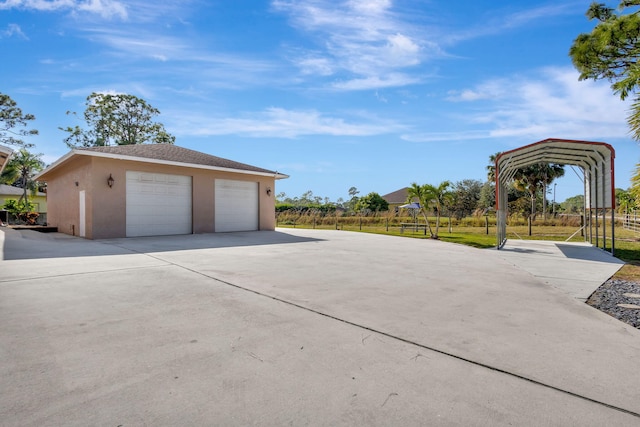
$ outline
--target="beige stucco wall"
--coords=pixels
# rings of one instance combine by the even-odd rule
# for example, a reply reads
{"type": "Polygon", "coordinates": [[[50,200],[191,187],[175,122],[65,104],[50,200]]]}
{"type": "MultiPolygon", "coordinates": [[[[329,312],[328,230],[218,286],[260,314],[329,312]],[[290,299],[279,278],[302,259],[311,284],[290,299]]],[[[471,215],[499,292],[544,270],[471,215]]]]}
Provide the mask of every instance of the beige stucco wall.
{"type": "Polygon", "coordinates": [[[86,190],[86,237],[92,239],[126,237],[126,171],[135,171],[192,176],[192,198],[193,202],[192,217],[193,233],[207,233],[214,232],[215,216],[215,179],[227,179],[259,182],[259,230],[275,230],[275,177],[216,171],[177,166],[118,160],[86,156],[77,156],[72,160],[44,176],[48,187],[48,221],[50,225],[58,227],[60,232],[78,235],[79,229],[79,191],[86,190]],[[115,182],[112,188],[108,188],[107,181],[110,173],[115,182]],[[266,190],[267,186],[272,189],[271,195],[267,195],[266,190]]]}
{"type": "Polygon", "coordinates": [[[90,176],[91,172],[90,168],[91,162],[90,158],[78,156],[64,165],[64,169],[54,170],[46,176],[47,188],[47,203],[48,207],[47,218],[48,225],[57,227],[59,232],[78,236],[79,230],[79,192],[85,189],[87,196],[87,237],[91,238],[90,232],[91,219],[88,213],[90,209],[90,196],[91,190],[90,176]]]}

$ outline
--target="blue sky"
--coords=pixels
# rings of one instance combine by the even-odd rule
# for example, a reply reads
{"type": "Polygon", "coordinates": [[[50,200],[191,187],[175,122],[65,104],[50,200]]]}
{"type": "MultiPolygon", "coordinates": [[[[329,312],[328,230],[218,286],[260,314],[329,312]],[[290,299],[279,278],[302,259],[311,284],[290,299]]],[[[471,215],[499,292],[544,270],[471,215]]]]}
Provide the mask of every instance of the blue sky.
{"type": "MultiPolygon", "coordinates": [[[[616,187],[628,188],[633,169],[640,160],[640,146],[629,137],[625,117],[630,106],[611,93],[608,82],[579,81],[567,52],[578,33],[590,31],[594,24],[583,15],[592,0],[513,1],[361,0],[158,0],[151,2],[140,0],[0,0],[1,91],[11,96],[25,112],[34,114],[40,135],[29,139],[48,164],[68,152],[59,128],[79,124],[67,111],[83,112],[85,99],[91,92],[128,93],[142,98],[162,112],[158,119],[175,138],[178,145],[289,174],[290,178],[278,182],[276,190],[294,198],[307,191],[329,200],[347,199],[349,187],[356,187],[362,196],[372,191],[383,195],[415,182],[437,184],[444,180],[485,179],[489,155],[552,137],[609,142],[616,150],[616,187]]],[[[582,193],[581,180],[568,168],[565,177],[556,184],[556,201],[582,193]]]]}

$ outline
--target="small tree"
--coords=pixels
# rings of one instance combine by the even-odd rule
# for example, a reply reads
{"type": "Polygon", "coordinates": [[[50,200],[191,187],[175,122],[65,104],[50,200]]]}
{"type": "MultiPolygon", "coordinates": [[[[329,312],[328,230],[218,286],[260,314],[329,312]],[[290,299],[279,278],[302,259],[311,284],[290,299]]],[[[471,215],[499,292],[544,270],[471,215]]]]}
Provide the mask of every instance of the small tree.
{"type": "Polygon", "coordinates": [[[20,200],[10,199],[6,200],[2,208],[2,209],[7,211],[15,220],[30,222],[29,220],[31,219],[35,220],[39,214],[33,212],[34,206],[32,202],[26,201],[21,198],[20,200]]]}
{"type": "Polygon", "coordinates": [[[345,204],[347,209],[352,211],[356,210],[356,205],[358,201],[359,197],[357,196],[359,193],[359,189],[358,191],[356,187],[350,187],[348,191],[350,198],[345,204]]]}
{"type": "MultiPolygon", "coordinates": [[[[547,185],[553,181],[556,177],[560,177],[564,175],[564,166],[560,165],[543,163],[537,163],[518,169],[514,175],[515,182],[515,186],[518,190],[522,190],[528,192],[530,199],[531,207],[530,216],[533,221],[536,215],[536,205],[537,195],[540,189],[545,189],[547,185]]],[[[546,193],[542,196],[546,198],[546,193]]]]}
{"type": "Polygon", "coordinates": [[[38,188],[37,183],[33,180],[33,176],[44,168],[44,163],[40,158],[43,154],[34,154],[29,152],[25,147],[13,154],[0,178],[0,182],[11,185],[18,186],[24,190],[18,202],[25,202],[24,206],[28,206],[28,191],[35,193],[38,188]]]}
{"type": "Polygon", "coordinates": [[[362,197],[356,202],[355,209],[358,211],[364,211],[366,210],[374,212],[378,212],[387,211],[389,207],[388,202],[377,193],[373,192],[367,195],[362,197]]]}
{"type": "Polygon", "coordinates": [[[640,73],[638,67],[637,60],[640,49],[640,14],[637,8],[639,2],[635,0],[622,0],[619,5],[617,14],[615,9],[608,7],[603,3],[592,3],[586,13],[587,19],[599,21],[591,33],[580,34],[574,41],[569,52],[574,65],[580,73],[580,80],[591,79],[595,80],[606,79],[612,83],[611,88],[623,100],[632,95],[634,100],[628,120],[633,136],[636,140],[640,140],[640,98],[637,94],[640,83],[640,73]],[[632,7],[629,13],[622,13],[632,7]]]}
{"type": "Polygon", "coordinates": [[[495,182],[496,175],[495,174],[496,170],[495,169],[495,163],[498,157],[500,156],[501,152],[497,152],[494,154],[489,156],[489,163],[486,167],[487,173],[487,180],[491,182],[495,182]]]}
{"type": "Polygon", "coordinates": [[[443,206],[447,203],[451,196],[447,190],[450,185],[449,181],[445,181],[436,187],[430,184],[419,185],[414,182],[407,190],[407,203],[411,203],[417,199],[420,205],[420,212],[424,218],[431,238],[438,239],[438,232],[440,221],[440,217],[443,206]],[[436,229],[435,234],[429,223],[427,212],[430,206],[434,208],[436,215],[436,229]]]}
{"type": "Polygon", "coordinates": [[[35,116],[31,114],[24,114],[15,101],[8,95],[0,93],[0,144],[5,145],[15,145],[27,147],[32,146],[32,144],[27,144],[19,137],[37,135],[38,131],[34,129],[14,129],[17,127],[27,127],[29,122],[35,120],[35,116]]]}
{"type": "Polygon", "coordinates": [[[447,207],[453,201],[453,194],[449,190],[451,183],[448,181],[443,181],[437,186],[426,184],[424,186],[426,191],[429,195],[429,197],[433,202],[436,215],[436,223],[435,234],[431,237],[437,239],[439,230],[441,215],[445,207],[447,207]]]}
{"type": "Polygon", "coordinates": [[[560,203],[562,210],[566,212],[575,214],[578,213],[582,213],[584,209],[584,195],[581,194],[567,198],[564,202],[560,203]]]}
{"type": "Polygon", "coordinates": [[[483,183],[478,180],[466,179],[453,184],[452,194],[453,193],[451,209],[456,218],[460,219],[473,213],[477,208],[482,195],[483,183]]]}
{"type": "Polygon", "coordinates": [[[494,208],[495,204],[495,183],[492,181],[486,181],[482,186],[479,198],[477,207],[480,209],[494,208]]]}
{"type": "MultiPolygon", "coordinates": [[[[175,143],[175,137],[166,132],[162,124],[154,122],[153,118],[161,112],[136,96],[125,94],[107,94],[93,93],[87,97],[84,118],[88,129],[77,126],[62,128],[58,128],[70,134],[64,141],[70,148],[81,147],[141,144],[148,143],[164,143],[171,144],[175,143]]],[[[67,114],[78,115],[75,113],[67,112],[67,114]]]]}
{"type": "Polygon", "coordinates": [[[543,200],[543,212],[544,218],[546,221],[547,209],[547,201],[546,197],[547,193],[547,189],[555,179],[560,178],[564,175],[565,171],[564,169],[564,165],[562,165],[551,163],[543,163],[541,166],[541,180],[543,200]]]}
{"type": "Polygon", "coordinates": [[[636,202],[635,198],[630,189],[626,190],[618,188],[616,188],[615,193],[616,201],[616,205],[618,208],[617,212],[621,214],[625,214],[636,209],[636,202]]]}
{"type": "Polygon", "coordinates": [[[629,192],[635,201],[635,207],[640,209],[640,164],[636,165],[636,170],[632,178],[631,183],[632,184],[629,192]]]}
{"type": "Polygon", "coordinates": [[[407,203],[412,203],[417,199],[420,207],[418,211],[422,214],[431,237],[434,238],[434,234],[432,230],[428,219],[427,210],[431,202],[432,194],[428,192],[425,185],[420,185],[414,182],[407,188],[407,203]]]}
{"type": "MultiPolygon", "coordinates": [[[[639,0],[621,0],[617,11],[603,3],[593,2],[586,13],[587,19],[599,21],[591,32],[580,34],[575,40],[569,51],[573,64],[580,73],[580,80],[590,79],[595,80],[605,79],[610,81],[613,92],[623,100],[630,96],[634,98],[627,120],[632,136],[636,141],[640,141],[640,96],[638,92],[640,88],[640,69],[638,65],[638,57],[640,53],[640,12],[637,8],[640,4],[639,0]]],[[[632,192],[636,197],[636,201],[640,199],[640,162],[636,167],[635,174],[632,180],[632,192]]]]}

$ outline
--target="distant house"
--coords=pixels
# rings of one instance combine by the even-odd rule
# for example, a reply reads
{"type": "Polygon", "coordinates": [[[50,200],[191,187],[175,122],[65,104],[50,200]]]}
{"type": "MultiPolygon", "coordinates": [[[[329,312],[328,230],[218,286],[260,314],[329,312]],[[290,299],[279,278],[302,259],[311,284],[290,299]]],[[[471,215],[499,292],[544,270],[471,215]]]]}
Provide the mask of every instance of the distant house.
{"type": "MultiPolygon", "coordinates": [[[[4,184],[0,184],[0,211],[7,200],[19,200],[23,194],[24,190],[21,188],[4,184]]],[[[40,213],[47,213],[47,206],[46,193],[40,192],[33,194],[28,189],[28,196],[29,200],[34,206],[34,211],[40,213]]]]}
{"type": "Polygon", "coordinates": [[[36,176],[37,180],[47,182],[48,213],[47,220],[49,225],[58,227],[58,231],[91,239],[236,231],[275,230],[275,181],[289,176],[277,172],[229,160],[170,144],[141,144],[134,145],[82,148],[74,149],[36,176]]]}
{"type": "MultiPolygon", "coordinates": [[[[382,196],[382,198],[388,202],[389,206],[389,210],[392,211],[399,207],[408,203],[408,187],[403,187],[405,188],[400,189],[388,194],[382,196]]],[[[410,202],[416,202],[419,200],[415,199],[410,202]]]]}

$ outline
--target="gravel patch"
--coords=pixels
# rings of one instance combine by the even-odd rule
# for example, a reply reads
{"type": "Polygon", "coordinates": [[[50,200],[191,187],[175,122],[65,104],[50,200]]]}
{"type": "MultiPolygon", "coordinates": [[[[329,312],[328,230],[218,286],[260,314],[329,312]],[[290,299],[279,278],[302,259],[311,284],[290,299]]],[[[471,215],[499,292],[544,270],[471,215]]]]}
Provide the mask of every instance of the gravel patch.
{"type": "Polygon", "coordinates": [[[616,279],[610,279],[597,289],[586,302],[595,308],[637,328],[640,329],[640,309],[627,307],[640,306],[640,298],[636,298],[640,293],[640,283],[616,279]]]}

